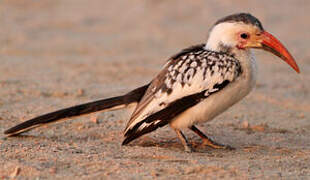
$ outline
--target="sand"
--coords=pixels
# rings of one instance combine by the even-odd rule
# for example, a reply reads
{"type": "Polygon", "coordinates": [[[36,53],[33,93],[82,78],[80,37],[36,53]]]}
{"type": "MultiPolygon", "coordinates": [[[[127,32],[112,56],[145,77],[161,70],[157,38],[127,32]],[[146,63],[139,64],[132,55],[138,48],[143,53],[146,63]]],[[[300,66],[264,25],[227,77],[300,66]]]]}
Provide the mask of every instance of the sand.
{"type": "Polygon", "coordinates": [[[309,33],[310,1],[270,0],[251,1],[239,0],[233,1],[197,0],[193,1],[133,0],[129,1],[73,0],[2,0],[0,4],[0,166],[0,179],[178,179],[310,179],[310,83],[310,68],[309,33]],[[38,115],[69,106],[122,94],[148,82],[158,73],[168,57],[188,46],[205,42],[208,30],[217,19],[234,12],[250,12],[261,20],[265,29],[277,36],[287,47],[296,59],[301,69],[300,76],[277,57],[262,51],[255,51],[259,67],[257,86],[253,92],[239,103],[209,123],[198,125],[202,130],[216,141],[233,146],[236,150],[216,150],[200,146],[201,140],[191,132],[184,131],[197,151],[193,153],[186,153],[175,134],[169,127],[165,127],[138,139],[127,146],[121,146],[122,132],[131,112],[122,110],[85,116],[30,131],[22,136],[9,138],[5,137],[2,132],[9,127],[38,115]]]}

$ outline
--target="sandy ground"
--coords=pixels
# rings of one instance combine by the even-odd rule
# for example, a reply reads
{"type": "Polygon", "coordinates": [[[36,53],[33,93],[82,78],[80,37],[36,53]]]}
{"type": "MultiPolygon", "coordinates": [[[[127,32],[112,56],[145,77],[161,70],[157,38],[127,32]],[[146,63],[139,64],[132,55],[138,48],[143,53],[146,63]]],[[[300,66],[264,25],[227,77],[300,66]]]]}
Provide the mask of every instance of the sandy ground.
{"type": "Polygon", "coordinates": [[[262,0],[249,2],[245,0],[227,1],[214,1],[199,0],[195,1],[133,0],[129,1],[73,0],[1,0],[0,5],[0,123],[0,179],[74,179],[78,178],[89,179],[189,179],[193,178],[206,179],[310,179],[310,84],[310,53],[309,49],[310,35],[310,0],[293,1],[287,0],[278,1],[262,0]],[[160,70],[166,59],[183,48],[205,41],[210,27],[219,18],[229,14],[242,11],[250,12],[260,19],[266,29],[276,35],[287,47],[296,58],[303,74],[298,75],[279,59],[268,53],[256,51],[259,67],[257,88],[241,102],[211,122],[198,126],[204,131],[219,142],[236,147],[233,151],[215,150],[200,146],[200,139],[189,131],[185,132],[196,148],[197,152],[185,153],[174,132],[167,127],[142,137],[127,146],[121,146],[122,132],[128,117],[128,112],[122,110],[113,112],[93,114],[34,130],[20,137],[8,138],[1,133],[6,129],[16,124],[41,114],[72,105],[121,94],[146,83],[160,70]]]}

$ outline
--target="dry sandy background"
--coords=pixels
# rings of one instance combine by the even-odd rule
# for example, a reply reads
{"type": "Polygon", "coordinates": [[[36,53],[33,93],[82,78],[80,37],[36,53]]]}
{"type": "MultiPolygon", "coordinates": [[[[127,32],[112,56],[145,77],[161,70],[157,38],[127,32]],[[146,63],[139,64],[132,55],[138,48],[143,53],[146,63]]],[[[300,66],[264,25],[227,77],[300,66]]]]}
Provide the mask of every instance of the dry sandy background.
{"type": "Polygon", "coordinates": [[[310,36],[310,1],[306,0],[293,1],[287,0],[278,1],[264,0],[255,1],[237,0],[232,1],[200,0],[191,1],[137,0],[124,1],[120,0],[107,1],[97,0],[1,0],[0,5],[0,116],[0,179],[12,178],[21,179],[72,179],[76,178],[91,179],[189,179],[193,178],[204,179],[310,179],[310,96],[309,92],[310,54],[309,48],[310,36]],[[219,18],[229,14],[241,12],[250,12],[260,19],[266,29],[276,35],[287,47],[296,58],[302,72],[299,76],[283,62],[269,53],[256,51],[259,67],[259,73],[257,87],[248,97],[210,123],[200,125],[201,129],[219,142],[236,147],[235,151],[215,150],[199,146],[200,139],[189,131],[185,132],[196,147],[197,152],[189,154],[184,152],[173,131],[166,127],[145,136],[124,147],[120,145],[122,138],[122,131],[128,118],[128,113],[121,111],[94,114],[34,130],[21,137],[7,138],[1,133],[6,129],[18,123],[38,115],[68,106],[121,94],[146,83],[159,71],[167,58],[181,49],[205,41],[209,28],[219,18]]]}

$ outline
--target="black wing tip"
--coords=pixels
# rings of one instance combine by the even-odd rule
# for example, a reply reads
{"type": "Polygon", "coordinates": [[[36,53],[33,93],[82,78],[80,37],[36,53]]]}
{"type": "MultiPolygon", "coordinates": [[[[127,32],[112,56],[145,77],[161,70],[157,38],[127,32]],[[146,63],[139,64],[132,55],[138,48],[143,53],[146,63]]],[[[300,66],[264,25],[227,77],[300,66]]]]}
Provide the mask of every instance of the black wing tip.
{"type": "Polygon", "coordinates": [[[141,131],[139,130],[138,129],[138,128],[140,125],[137,126],[137,124],[135,127],[130,129],[126,131],[124,135],[125,139],[123,140],[122,145],[126,145],[130,143],[132,141],[138,138],[148,132],[145,132],[145,129],[141,131]]]}
{"type": "Polygon", "coordinates": [[[132,131],[132,129],[128,131],[124,134],[125,138],[122,143],[122,145],[126,145],[128,144],[135,139],[143,135],[136,131],[132,131]]]}
{"type": "Polygon", "coordinates": [[[125,137],[125,138],[122,143],[122,145],[126,145],[133,141],[134,140],[147,133],[141,132],[143,133],[139,132],[136,132],[138,133],[134,133],[130,135],[126,136],[125,137]]]}
{"type": "Polygon", "coordinates": [[[126,145],[132,141],[133,139],[130,140],[129,138],[125,138],[122,143],[121,145],[124,146],[122,145],[126,145]]]}

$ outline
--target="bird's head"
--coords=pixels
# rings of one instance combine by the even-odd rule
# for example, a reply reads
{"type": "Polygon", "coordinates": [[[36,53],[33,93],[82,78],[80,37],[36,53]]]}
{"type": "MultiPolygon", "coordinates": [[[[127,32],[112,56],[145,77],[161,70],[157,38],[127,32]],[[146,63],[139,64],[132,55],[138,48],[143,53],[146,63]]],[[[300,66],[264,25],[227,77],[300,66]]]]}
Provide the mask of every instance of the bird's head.
{"type": "Polygon", "coordinates": [[[295,71],[299,73],[299,69],[297,64],[292,56],[280,41],[278,40],[272,35],[265,30],[259,20],[253,16],[249,14],[243,13],[238,14],[234,14],[223,18],[217,21],[210,31],[209,37],[206,46],[206,48],[216,51],[238,51],[247,50],[250,48],[257,48],[265,50],[270,52],[279,57],[291,66],[295,71]]]}

